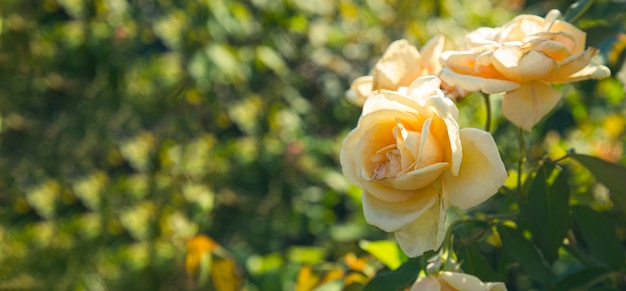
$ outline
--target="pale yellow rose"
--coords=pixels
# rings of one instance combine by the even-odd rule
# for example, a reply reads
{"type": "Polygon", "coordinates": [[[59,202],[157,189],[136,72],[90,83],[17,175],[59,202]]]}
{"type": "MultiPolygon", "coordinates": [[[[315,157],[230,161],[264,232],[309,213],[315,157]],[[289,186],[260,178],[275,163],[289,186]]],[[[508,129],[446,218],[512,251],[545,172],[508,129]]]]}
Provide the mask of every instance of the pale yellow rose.
{"type": "Polygon", "coordinates": [[[439,87],[441,82],[435,75],[417,78],[408,88],[405,95],[396,91],[382,90],[371,94],[364,103],[362,114],[355,129],[350,132],[343,142],[340,154],[340,160],[343,172],[348,180],[363,190],[362,198],[364,213],[367,222],[387,232],[393,232],[399,244],[408,256],[415,257],[426,251],[438,248],[444,237],[445,209],[450,205],[467,208],[477,205],[495,194],[508,176],[493,138],[488,132],[472,128],[458,129],[458,110],[453,102],[445,97],[439,87]]]}
{"type": "Polygon", "coordinates": [[[444,47],[444,38],[441,36],[436,36],[424,45],[420,53],[415,46],[411,45],[406,39],[398,40],[389,45],[383,56],[375,65],[373,69],[373,75],[363,76],[358,78],[353,81],[350,88],[346,93],[349,100],[358,105],[362,106],[365,100],[373,91],[382,89],[397,90],[402,87],[408,87],[412,81],[421,76],[438,74],[441,69],[440,61],[440,57],[444,47]]]}
{"type": "Polygon", "coordinates": [[[451,272],[441,272],[443,273],[433,276],[420,277],[411,287],[410,291],[507,291],[506,286],[500,282],[483,282],[475,276],[461,273],[451,272]]]}
{"type": "Polygon", "coordinates": [[[560,14],[558,10],[551,10],[545,18],[532,15],[520,15],[499,28],[480,28],[468,34],[465,41],[466,51],[449,51],[442,54],[443,69],[440,76],[443,81],[470,91],[481,91],[488,94],[506,92],[502,105],[502,114],[515,125],[528,131],[553,109],[561,98],[562,94],[550,85],[590,79],[601,79],[610,76],[609,68],[590,62],[599,51],[593,47],[585,48],[586,33],[568,23],[557,19],[560,14]]]}

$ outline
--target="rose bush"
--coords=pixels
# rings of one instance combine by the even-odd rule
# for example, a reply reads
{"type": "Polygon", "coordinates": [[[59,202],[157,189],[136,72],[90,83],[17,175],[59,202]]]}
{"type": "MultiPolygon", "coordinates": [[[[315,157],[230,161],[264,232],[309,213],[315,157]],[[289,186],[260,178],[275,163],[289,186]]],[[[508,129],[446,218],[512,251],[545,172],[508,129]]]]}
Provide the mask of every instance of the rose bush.
{"type": "Polygon", "coordinates": [[[393,91],[383,90],[375,92],[366,99],[357,126],[344,139],[340,153],[340,161],[344,175],[363,190],[362,203],[367,222],[387,232],[394,232],[397,241],[407,255],[414,257],[439,246],[444,238],[445,209],[450,205],[467,208],[477,205],[496,193],[508,176],[493,138],[488,132],[472,128],[459,129],[457,121],[458,110],[453,102],[445,97],[439,88],[440,80],[434,76],[425,76],[417,79],[408,87],[405,94],[393,91]]]}
{"type": "Polygon", "coordinates": [[[375,90],[385,89],[392,90],[397,90],[401,87],[406,87],[410,85],[412,81],[421,76],[433,74],[438,74],[441,69],[440,61],[439,60],[444,47],[444,38],[441,36],[435,36],[424,45],[420,53],[415,46],[411,45],[406,39],[398,40],[391,43],[381,58],[375,65],[372,71],[372,75],[364,76],[358,78],[353,81],[350,88],[346,94],[349,100],[358,105],[362,106],[366,98],[375,90]]]}
{"type": "Polygon", "coordinates": [[[502,104],[502,114],[515,125],[528,131],[553,109],[561,98],[562,94],[550,85],[589,79],[602,79],[611,75],[607,67],[591,63],[592,58],[599,53],[597,49],[590,47],[585,49],[586,33],[564,21],[557,20],[560,14],[559,10],[551,10],[545,18],[532,15],[520,15],[504,25],[496,28],[480,28],[468,34],[465,40],[465,51],[448,51],[442,54],[442,71],[440,76],[443,81],[468,91],[481,91],[488,94],[506,92],[502,104]]]}
{"type": "Polygon", "coordinates": [[[477,277],[467,274],[446,271],[434,276],[428,276],[419,278],[411,287],[410,291],[452,291],[456,290],[463,291],[503,291],[507,290],[505,285],[500,282],[482,282],[477,277]]]}

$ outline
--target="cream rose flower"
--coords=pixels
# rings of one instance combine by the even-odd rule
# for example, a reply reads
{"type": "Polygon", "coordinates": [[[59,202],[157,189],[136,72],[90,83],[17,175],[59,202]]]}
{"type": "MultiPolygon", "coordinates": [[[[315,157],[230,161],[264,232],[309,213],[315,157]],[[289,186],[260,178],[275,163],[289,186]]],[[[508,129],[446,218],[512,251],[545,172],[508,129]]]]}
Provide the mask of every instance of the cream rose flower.
{"type": "Polygon", "coordinates": [[[397,90],[401,87],[407,87],[418,77],[431,74],[438,74],[441,69],[440,61],[440,57],[444,47],[444,40],[443,36],[435,36],[424,45],[420,53],[417,48],[404,39],[395,41],[389,46],[382,57],[375,65],[373,69],[373,75],[363,76],[358,78],[353,81],[350,88],[346,93],[348,99],[357,105],[362,106],[365,100],[373,91],[382,89],[397,90]]]}
{"type": "Polygon", "coordinates": [[[551,10],[545,18],[532,15],[520,15],[501,27],[495,28],[480,28],[466,35],[465,51],[449,51],[442,54],[443,69],[440,76],[443,81],[470,91],[481,91],[488,94],[506,92],[502,105],[502,114],[515,125],[528,131],[553,109],[561,98],[562,94],[550,85],[590,79],[602,79],[611,75],[607,67],[590,63],[591,59],[598,53],[597,49],[590,47],[585,49],[586,33],[568,23],[557,19],[560,15],[559,10],[551,10]]]}
{"type": "Polygon", "coordinates": [[[463,291],[507,291],[506,286],[500,282],[488,282],[484,283],[474,276],[466,274],[453,272],[442,272],[441,274],[434,276],[420,277],[411,287],[410,291],[456,291],[454,290],[463,291]]]}
{"type": "Polygon", "coordinates": [[[363,190],[362,198],[364,213],[367,222],[387,232],[393,232],[400,246],[408,256],[415,257],[426,251],[438,248],[444,237],[445,209],[450,205],[467,208],[477,205],[495,194],[508,176],[493,138],[488,132],[472,128],[459,129],[457,121],[458,110],[452,101],[444,97],[443,92],[439,89],[440,81],[435,75],[417,78],[408,88],[405,95],[395,91],[382,90],[369,96],[364,104],[362,114],[355,129],[350,132],[343,142],[340,154],[340,160],[343,172],[348,180],[363,190]]]}

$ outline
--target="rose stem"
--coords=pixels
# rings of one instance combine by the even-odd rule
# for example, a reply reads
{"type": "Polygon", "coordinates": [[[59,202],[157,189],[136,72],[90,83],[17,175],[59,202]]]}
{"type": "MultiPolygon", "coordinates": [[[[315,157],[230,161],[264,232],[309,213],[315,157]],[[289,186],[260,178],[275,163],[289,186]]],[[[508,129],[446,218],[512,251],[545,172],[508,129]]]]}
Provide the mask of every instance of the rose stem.
{"type": "Polygon", "coordinates": [[[520,152],[518,162],[518,168],[517,185],[518,197],[521,198],[522,194],[522,187],[521,183],[523,170],[523,164],[525,160],[525,148],[524,133],[522,128],[518,128],[518,140],[520,152]]]}
{"type": "Polygon", "coordinates": [[[491,122],[491,110],[490,99],[490,95],[485,93],[482,93],[484,102],[485,104],[486,114],[485,131],[490,132],[491,122]]]}

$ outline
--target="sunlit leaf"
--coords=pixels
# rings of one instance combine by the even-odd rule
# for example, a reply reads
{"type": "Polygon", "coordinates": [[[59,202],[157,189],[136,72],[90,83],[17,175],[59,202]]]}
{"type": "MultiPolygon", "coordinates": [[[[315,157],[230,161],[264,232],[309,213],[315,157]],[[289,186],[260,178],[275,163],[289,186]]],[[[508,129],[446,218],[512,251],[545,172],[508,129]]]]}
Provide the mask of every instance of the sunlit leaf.
{"type": "Polygon", "coordinates": [[[595,177],[597,181],[605,185],[609,189],[611,198],[615,205],[624,213],[626,213],[626,187],[624,187],[624,182],[626,179],[626,168],[622,166],[612,163],[603,160],[592,156],[572,153],[568,156],[579,162],[591,172],[595,177]]]}
{"type": "Polygon", "coordinates": [[[395,242],[386,240],[382,241],[371,241],[361,240],[358,245],[364,250],[371,254],[380,261],[387,266],[390,270],[394,270],[402,264],[401,255],[402,252],[400,251],[398,246],[395,242]]]}
{"type": "Polygon", "coordinates": [[[569,22],[573,22],[575,21],[581,16],[590,8],[594,1],[592,0],[580,0],[571,4],[565,14],[564,19],[565,21],[569,22]]]}
{"type": "Polygon", "coordinates": [[[221,258],[216,256],[213,261],[211,267],[211,279],[214,287],[216,291],[236,291],[240,289],[241,279],[238,273],[236,262],[232,258],[226,257],[221,258]]]}
{"type": "Polygon", "coordinates": [[[300,246],[296,247],[289,248],[288,255],[289,261],[299,263],[310,264],[314,264],[318,263],[324,259],[325,252],[322,248],[316,247],[309,247],[300,246]]]}
{"type": "Polygon", "coordinates": [[[284,75],[287,71],[287,67],[282,57],[271,48],[266,46],[261,46],[256,49],[256,54],[259,60],[266,66],[272,70],[279,75],[284,75]]]}
{"type": "Polygon", "coordinates": [[[576,229],[580,234],[592,253],[603,263],[612,268],[617,269],[622,269],[625,265],[625,254],[616,235],[613,223],[603,215],[584,206],[573,207],[573,216],[576,227],[576,229]]]}
{"type": "Polygon", "coordinates": [[[525,210],[525,214],[528,219],[533,241],[541,251],[547,262],[551,265],[558,257],[558,250],[561,245],[567,233],[570,223],[570,218],[568,202],[570,192],[565,173],[561,169],[550,162],[546,161],[538,170],[531,184],[528,195],[528,204],[525,210]]]}
{"type": "Polygon", "coordinates": [[[502,239],[502,245],[506,253],[514,259],[514,261],[518,262],[530,277],[544,284],[550,282],[550,272],[540,253],[533,243],[524,237],[520,229],[516,229],[501,225],[497,225],[497,229],[502,239]]]}

